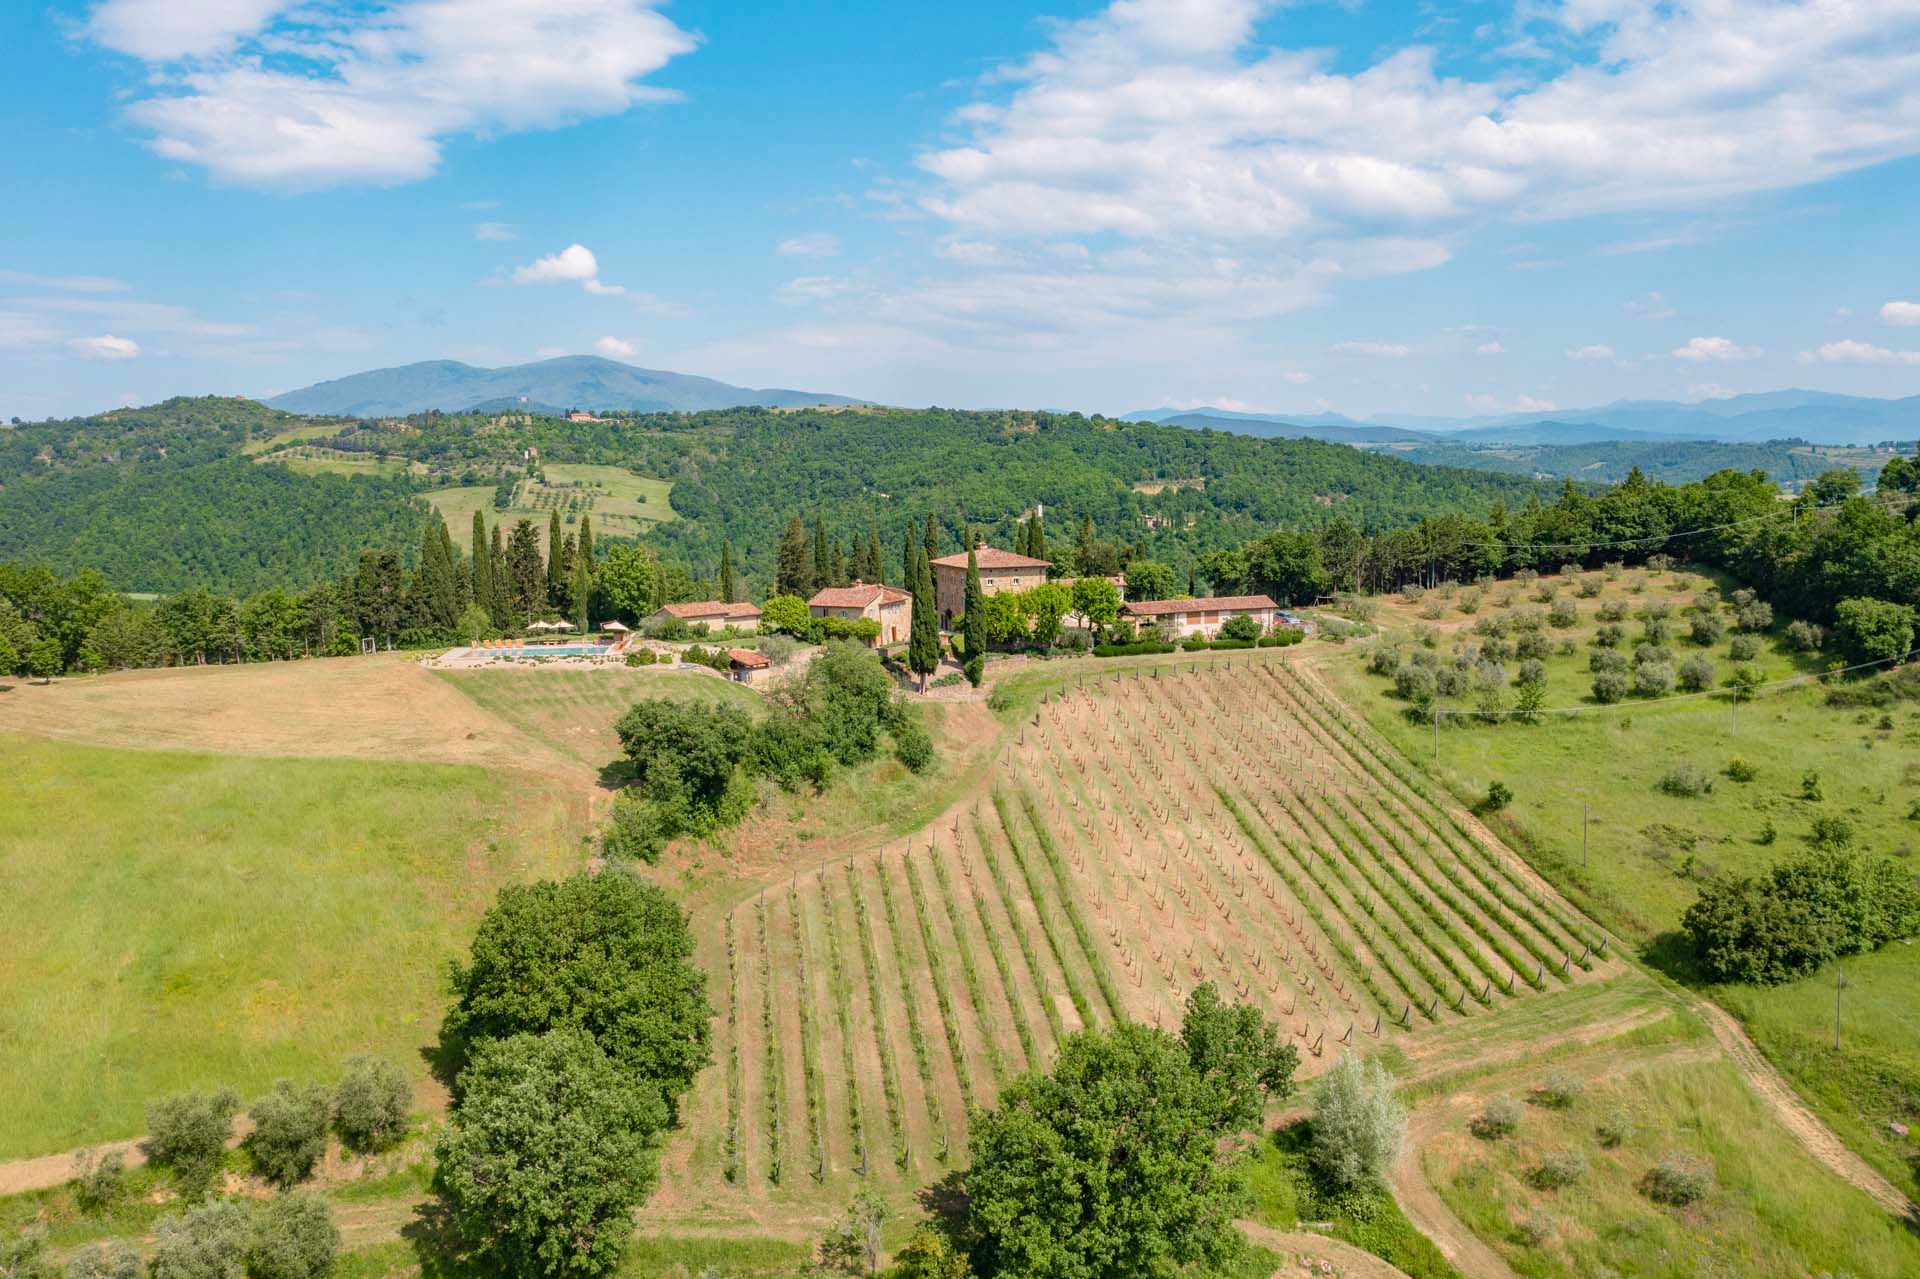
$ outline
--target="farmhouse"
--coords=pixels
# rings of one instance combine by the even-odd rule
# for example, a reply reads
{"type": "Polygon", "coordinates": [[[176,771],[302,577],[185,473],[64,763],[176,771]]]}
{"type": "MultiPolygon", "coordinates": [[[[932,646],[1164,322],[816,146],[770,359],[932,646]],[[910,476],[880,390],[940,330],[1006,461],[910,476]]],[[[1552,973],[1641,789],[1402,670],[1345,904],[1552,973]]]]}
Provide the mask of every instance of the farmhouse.
{"type": "Polygon", "coordinates": [[[817,618],[870,619],[878,623],[880,628],[877,644],[903,643],[908,637],[912,597],[908,592],[893,587],[856,581],[848,587],[828,587],[816,592],[808,601],[810,615],[817,618]]]}
{"type": "Polygon", "coordinates": [[[754,650],[735,647],[728,650],[730,677],[740,683],[750,685],[754,682],[755,677],[770,667],[770,661],[766,656],[754,650]]]}
{"type": "Polygon", "coordinates": [[[1136,622],[1152,625],[1166,619],[1180,637],[1198,633],[1213,637],[1226,620],[1241,616],[1251,617],[1265,630],[1273,624],[1279,613],[1279,606],[1265,594],[1130,602],[1122,606],[1122,613],[1136,622]]]}
{"type": "Polygon", "coordinates": [[[730,603],[719,601],[704,601],[668,604],[657,610],[646,619],[650,623],[663,622],[670,618],[678,618],[690,626],[704,624],[711,629],[720,629],[730,625],[741,632],[756,632],[763,612],[758,606],[748,603],[730,603]]]}
{"type": "MultiPolygon", "coordinates": [[[[1045,582],[1050,562],[1013,553],[988,546],[979,546],[974,552],[984,595],[1024,591],[1045,582]]],[[[932,559],[936,591],[936,606],[943,626],[949,626],[953,618],[964,611],[968,555],[964,552],[932,559]]]]}

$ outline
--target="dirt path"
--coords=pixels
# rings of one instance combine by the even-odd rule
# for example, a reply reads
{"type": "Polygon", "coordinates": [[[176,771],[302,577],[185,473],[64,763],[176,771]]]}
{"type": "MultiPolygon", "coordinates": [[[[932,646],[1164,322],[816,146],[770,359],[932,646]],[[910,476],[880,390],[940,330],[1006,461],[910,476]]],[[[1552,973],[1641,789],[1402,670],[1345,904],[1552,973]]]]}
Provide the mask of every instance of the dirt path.
{"type": "Polygon", "coordinates": [[[1274,1272],[1276,1276],[1298,1273],[1323,1274],[1327,1272],[1312,1268],[1315,1261],[1326,1261],[1333,1266],[1332,1274],[1339,1279],[1406,1279],[1404,1272],[1377,1257],[1343,1241],[1306,1231],[1281,1231],[1250,1221],[1242,1221],[1235,1224],[1252,1244],[1280,1253],[1288,1263],[1274,1272]]]}
{"type": "Polygon", "coordinates": [[[1398,1204],[1414,1227],[1433,1242],[1450,1263],[1472,1279],[1519,1279],[1505,1261],[1466,1227],[1451,1211],[1425,1176],[1420,1160],[1420,1148],[1446,1122],[1449,1112],[1437,1105],[1414,1115],[1408,1127],[1400,1156],[1390,1170],[1388,1181],[1398,1204]]]}
{"type": "Polygon", "coordinates": [[[76,1159],[88,1150],[102,1155],[112,1152],[120,1153],[127,1168],[138,1168],[148,1161],[137,1140],[105,1143],[74,1151],[70,1151],[0,1164],[0,1197],[57,1187],[71,1181],[75,1175],[76,1159]]]}
{"type": "Polygon", "coordinates": [[[1766,1059],[1733,1015],[1707,1000],[1698,999],[1695,1006],[1717,1040],[1776,1118],[1819,1162],[1893,1213],[1920,1228],[1920,1208],[1882,1175],[1844,1144],[1840,1137],[1806,1106],[1785,1078],[1766,1059]]]}

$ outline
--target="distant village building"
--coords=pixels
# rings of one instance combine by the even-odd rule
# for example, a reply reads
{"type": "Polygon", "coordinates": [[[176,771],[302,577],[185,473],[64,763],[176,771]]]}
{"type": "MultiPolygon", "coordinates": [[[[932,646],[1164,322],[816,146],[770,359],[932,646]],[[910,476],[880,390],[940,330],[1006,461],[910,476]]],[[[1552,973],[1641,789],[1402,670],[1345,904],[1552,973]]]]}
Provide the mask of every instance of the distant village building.
{"type": "MultiPolygon", "coordinates": [[[[974,550],[983,595],[1025,591],[1046,581],[1051,562],[982,545],[974,550]]],[[[936,592],[936,606],[943,627],[950,626],[954,617],[964,613],[968,555],[964,552],[932,559],[936,592]]]]}
{"type": "Polygon", "coordinates": [[[590,412],[578,410],[571,410],[566,417],[569,422],[598,422],[602,420],[590,412]]]}
{"type": "Polygon", "coordinates": [[[1166,618],[1178,638],[1200,633],[1210,637],[1217,635],[1221,625],[1233,617],[1251,616],[1265,632],[1278,618],[1281,611],[1279,605],[1265,594],[1130,602],[1122,606],[1122,615],[1132,619],[1138,624],[1155,625],[1166,618]]]}
{"type": "Polygon", "coordinates": [[[770,668],[770,662],[767,657],[757,651],[735,647],[728,650],[730,677],[741,684],[752,685],[756,676],[770,668]]]}
{"type": "Polygon", "coordinates": [[[912,598],[908,592],[893,587],[856,581],[847,587],[828,587],[816,592],[808,601],[810,615],[816,618],[837,618],[846,620],[871,619],[879,624],[878,645],[906,642],[909,632],[912,598]]]}
{"type": "Polygon", "coordinates": [[[659,623],[671,618],[678,618],[691,626],[705,623],[710,629],[721,629],[729,625],[740,631],[756,632],[763,613],[759,606],[749,603],[728,603],[720,601],[703,601],[669,604],[657,610],[646,619],[649,623],[659,623]]]}

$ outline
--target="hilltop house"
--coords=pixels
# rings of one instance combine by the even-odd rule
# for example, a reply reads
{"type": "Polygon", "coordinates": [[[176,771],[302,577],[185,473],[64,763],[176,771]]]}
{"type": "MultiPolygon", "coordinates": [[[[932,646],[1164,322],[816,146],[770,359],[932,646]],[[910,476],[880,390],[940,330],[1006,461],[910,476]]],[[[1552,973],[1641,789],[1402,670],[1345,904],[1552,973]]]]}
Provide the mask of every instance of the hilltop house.
{"type": "Polygon", "coordinates": [[[810,615],[816,618],[837,618],[846,620],[871,619],[881,627],[876,643],[883,645],[904,642],[908,639],[912,598],[907,591],[883,585],[857,582],[845,587],[828,587],[816,592],[808,601],[810,615]]]}
{"type": "Polygon", "coordinates": [[[1243,616],[1252,617],[1264,631],[1271,627],[1280,613],[1280,607],[1266,594],[1128,602],[1122,606],[1122,616],[1132,619],[1137,624],[1156,625],[1165,618],[1177,638],[1198,633],[1213,637],[1228,619],[1243,616]]]}
{"type": "MultiPolygon", "coordinates": [[[[1051,565],[1049,561],[1020,555],[988,546],[980,546],[974,550],[983,595],[1024,591],[1045,582],[1051,565]]],[[[937,610],[943,627],[951,625],[952,619],[964,612],[968,555],[963,552],[931,560],[935,581],[937,610]]]]}
{"type": "Polygon", "coordinates": [[[649,615],[646,622],[659,623],[671,618],[677,618],[691,626],[704,624],[711,630],[720,630],[730,625],[740,632],[756,632],[763,612],[758,606],[750,603],[730,603],[719,601],[704,601],[668,604],[649,615]]]}

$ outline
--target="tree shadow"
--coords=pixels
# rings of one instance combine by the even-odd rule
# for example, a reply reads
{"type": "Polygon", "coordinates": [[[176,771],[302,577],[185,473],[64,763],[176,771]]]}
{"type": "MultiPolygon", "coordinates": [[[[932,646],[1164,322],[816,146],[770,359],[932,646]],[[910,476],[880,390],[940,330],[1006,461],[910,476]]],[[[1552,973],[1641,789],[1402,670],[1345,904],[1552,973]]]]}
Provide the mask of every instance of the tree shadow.
{"type": "Polygon", "coordinates": [[[451,1029],[444,1018],[434,1042],[422,1045],[417,1050],[420,1058],[427,1066],[432,1077],[450,1091],[456,1091],[455,1086],[459,1075],[466,1065],[469,1046],[466,1037],[451,1029]]]}
{"type": "Polygon", "coordinates": [[[416,1205],[413,1218],[401,1228],[400,1234],[412,1250],[422,1279],[493,1279],[501,1273],[497,1267],[478,1256],[472,1244],[460,1232],[446,1203],[437,1196],[416,1205]]]}
{"type": "Polygon", "coordinates": [[[966,1238],[969,1203],[962,1170],[954,1169],[938,1180],[929,1184],[916,1193],[916,1200],[933,1221],[935,1228],[950,1241],[959,1242],[966,1238]]]}
{"type": "Polygon", "coordinates": [[[602,766],[597,772],[596,783],[600,789],[611,792],[616,792],[634,783],[637,779],[632,761],[624,757],[619,757],[602,766]]]}
{"type": "Polygon", "coordinates": [[[1640,952],[1641,959],[1651,967],[1683,985],[1692,988],[1700,988],[1711,984],[1695,957],[1690,938],[1677,928],[1659,933],[1651,938],[1640,952]]]}

